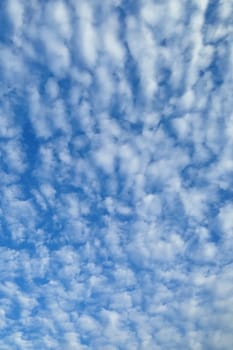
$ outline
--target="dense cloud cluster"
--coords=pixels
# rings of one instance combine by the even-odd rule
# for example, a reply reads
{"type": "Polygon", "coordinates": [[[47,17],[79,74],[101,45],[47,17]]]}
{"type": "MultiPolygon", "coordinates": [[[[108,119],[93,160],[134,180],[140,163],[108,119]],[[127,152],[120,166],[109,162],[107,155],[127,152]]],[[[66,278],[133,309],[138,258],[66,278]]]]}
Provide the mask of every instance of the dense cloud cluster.
{"type": "Polygon", "coordinates": [[[0,72],[1,76],[0,93],[0,270],[0,350],[83,350],[87,349],[100,350],[230,350],[233,346],[233,273],[232,264],[233,242],[233,137],[232,91],[233,85],[232,52],[233,2],[228,0],[103,0],[3,0],[0,4],[0,72]]]}

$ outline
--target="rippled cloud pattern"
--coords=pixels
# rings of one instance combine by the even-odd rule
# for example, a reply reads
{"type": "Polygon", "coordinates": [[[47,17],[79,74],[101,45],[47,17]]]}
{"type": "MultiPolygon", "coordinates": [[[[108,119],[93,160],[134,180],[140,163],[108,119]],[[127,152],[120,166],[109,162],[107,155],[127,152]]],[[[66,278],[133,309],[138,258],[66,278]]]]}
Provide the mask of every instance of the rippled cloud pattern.
{"type": "Polygon", "coordinates": [[[0,350],[229,350],[233,348],[233,70],[233,0],[47,0],[1,0],[0,8],[0,234],[0,350]]]}

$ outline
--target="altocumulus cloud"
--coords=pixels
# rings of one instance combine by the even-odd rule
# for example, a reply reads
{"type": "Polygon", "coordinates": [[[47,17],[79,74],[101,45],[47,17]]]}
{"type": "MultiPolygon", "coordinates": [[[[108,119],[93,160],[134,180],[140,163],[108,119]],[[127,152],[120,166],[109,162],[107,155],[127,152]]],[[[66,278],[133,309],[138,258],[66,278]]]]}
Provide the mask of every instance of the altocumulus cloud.
{"type": "Polygon", "coordinates": [[[232,58],[233,4],[231,0],[147,0],[143,1],[53,0],[2,0],[0,6],[1,31],[0,36],[0,156],[0,349],[5,350],[83,350],[87,349],[100,350],[228,350],[233,348],[233,271],[232,264],[233,242],[233,169],[232,58]]]}

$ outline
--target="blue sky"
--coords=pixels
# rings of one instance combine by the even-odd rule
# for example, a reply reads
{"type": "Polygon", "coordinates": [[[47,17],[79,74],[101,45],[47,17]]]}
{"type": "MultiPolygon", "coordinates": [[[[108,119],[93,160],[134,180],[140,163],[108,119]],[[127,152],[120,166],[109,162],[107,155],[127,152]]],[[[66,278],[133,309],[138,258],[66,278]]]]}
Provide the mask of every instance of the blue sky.
{"type": "Polygon", "coordinates": [[[233,71],[232,29],[233,5],[232,0],[127,0],[48,0],[2,0],[0,6],[0,218],[0,350],[228,350],[233,348],[233,189],[233,116],[232,111],[233,71]]]}

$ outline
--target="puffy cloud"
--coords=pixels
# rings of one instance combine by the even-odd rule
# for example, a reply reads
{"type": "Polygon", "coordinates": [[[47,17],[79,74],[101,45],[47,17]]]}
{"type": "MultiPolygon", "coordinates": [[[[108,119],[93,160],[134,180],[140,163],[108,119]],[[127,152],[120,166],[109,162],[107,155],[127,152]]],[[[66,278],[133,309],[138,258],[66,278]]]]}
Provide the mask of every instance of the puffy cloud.
{"type": "Polygon", "coordinates": [[[0,207],[0,339],[0,349],[97,349],[115,350],[121,348],[132,349],[215,349],[227,350],[232,347],[232,290],[233,286],[232,265],[233,232],[232,209],[232,85],[230,36],[232,6],[229,1],[149,1],[144,2],[51,0],[46,2],[11,0],[1,5],[2,18],[0,70],[2,79],[0,86],[0,182],[1,186],[0,207]]]}

